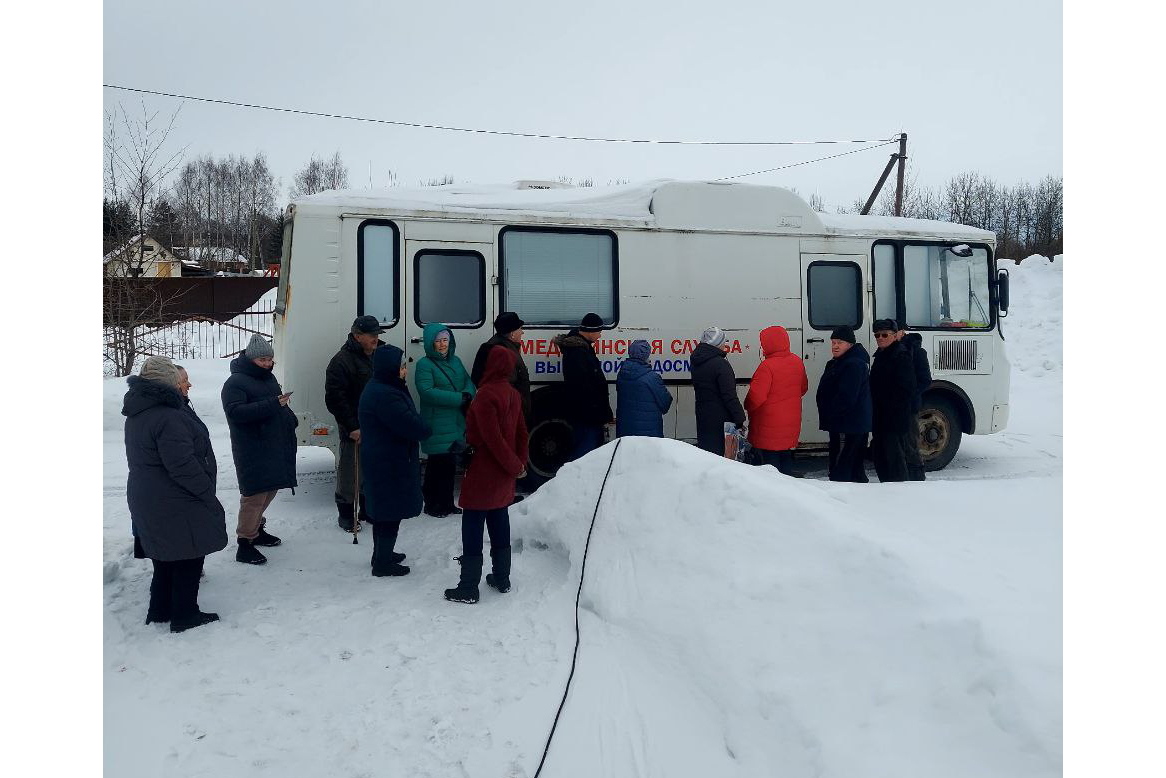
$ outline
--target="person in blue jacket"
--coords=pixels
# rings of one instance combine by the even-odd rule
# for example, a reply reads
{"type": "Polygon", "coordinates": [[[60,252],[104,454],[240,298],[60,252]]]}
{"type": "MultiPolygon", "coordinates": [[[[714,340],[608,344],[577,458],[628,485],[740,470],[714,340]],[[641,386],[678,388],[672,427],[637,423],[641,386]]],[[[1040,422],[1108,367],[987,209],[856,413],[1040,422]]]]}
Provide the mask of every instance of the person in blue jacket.
{"type": "Polygon", "coordinates": [[[402,565],[405,555],[394,551],[401,521],[420,515],[422,511],[422,498],[419,444],[431,436],[432,430],[415,408],[406,383],[407,366],[402,350],[392,345],[383,345],[374,352],[371,378],[363,390],[359,400],[358,419],[361,431],[360,462],[362,493],[373,532],[372,576],[403,576],[410,572],[409,567],[402,565]]]}
{"type": "Polygon", "coordinates": [[[617,375],[617,402],[616,423],[618,436],[640,436],[663,437],[663,417],[670,409],[673,398],[665,386],[662,377],[652,369],[649,363],[650,345],[646,340],[635,340],[629,346],[627,358],[622,364],[617,375]]]}

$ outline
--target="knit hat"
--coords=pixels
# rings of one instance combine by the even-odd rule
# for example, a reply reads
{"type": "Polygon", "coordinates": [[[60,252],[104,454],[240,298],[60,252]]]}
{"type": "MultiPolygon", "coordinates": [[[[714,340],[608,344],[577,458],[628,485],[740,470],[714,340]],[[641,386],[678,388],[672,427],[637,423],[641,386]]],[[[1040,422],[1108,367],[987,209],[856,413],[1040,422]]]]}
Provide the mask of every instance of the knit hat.
{"type": "Polygon", "coordinates": [[[498,334],[507,335],[523,327],[525,323],[517,314],[511,311],[505,311],[497,316],[494,322],[494,329],[498,334]]]}
{"type": "Polygon", "coordinates": [[[851,327],[841,326],[834,329],[831,334],[830,338],[844,341],[853,344],[857,343],[854,332],[851,327]]]}
{"type": "Polygon", "coordinates": [[[640,339],[632,341],[628,348],[628,357],[633,360],[645,362],[647,361],[651,352],[651,347],[647,340],[640,339]]]}
{"type": "Polygon", "coordinates": [[[886,331],[897,332],[900,328],[895,319],[890,318],[874,320],[873,327],[873,332],[886,331]]]}
{"type": "Polygon", "coordinates": [[[247,359],[252,360],[265,357],[274,358],[274,351],[270,343],[261,335],[256,332],[252,337],[245,350],[244,355],[247,359]]]}
{"type": "Polygon", "coordinates": [[[153,381],[172,387],[177,387],[179,380],[179,371],[169,358],[157,356],[150,356],[143,364],[139,374],[142,379],[153,381]]]}
{"type": "Polygon", "coordinates": [[[587,313],[582,319],[578,329],[582,332],[600,332],[603,328],[603,320],[597,313],[587,313]]]}
{"type": "Polygon", "coordinates": [[[718,348],[724,344],[727,338],[726,334],[720,327],[712,326],[705,330],[701,335],[700,342],[705,343],[718,348]]]}

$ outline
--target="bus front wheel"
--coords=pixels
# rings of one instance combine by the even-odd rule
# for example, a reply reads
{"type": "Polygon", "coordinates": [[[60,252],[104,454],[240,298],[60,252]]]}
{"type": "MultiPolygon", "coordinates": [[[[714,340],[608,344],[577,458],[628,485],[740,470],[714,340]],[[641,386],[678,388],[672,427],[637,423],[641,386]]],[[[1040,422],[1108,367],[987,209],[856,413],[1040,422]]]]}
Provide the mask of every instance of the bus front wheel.
{"type": "Polygon", "coordinates": [[[924,396],[922,407],[917,417],[919,433],[919,451],[926,471],[935,471],[943,469],[951,462],[959,448],[963,433],[961,418],[954,403],[949,399],[941,395],[924,396]]]}

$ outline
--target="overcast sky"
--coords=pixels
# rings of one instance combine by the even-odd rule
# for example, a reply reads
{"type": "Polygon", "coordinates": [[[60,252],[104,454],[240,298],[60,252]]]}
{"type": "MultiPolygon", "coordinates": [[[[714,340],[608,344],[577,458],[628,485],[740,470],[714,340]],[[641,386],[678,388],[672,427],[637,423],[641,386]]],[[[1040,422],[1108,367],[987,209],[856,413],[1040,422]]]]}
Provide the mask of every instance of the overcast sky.
{"type": "MultiPolygon", "coordinates": [[[[918,182],[937,187],[953,174],[973,169],[1007,184],[1062,174],[1062,20],[1060,3],[1050,0],[955,2],[908,0],[886,5],[867,2],[551,2],[302,2],[106,0],[104,7],[104,83],[237,101],[422,123],[563,135],[721,141],[887,138],[905,130],[918,182]]],[[[654,146],[495,137],[306,117],[103,90],[104,106],[140,110],[141,102],[168,115],[182,104],[171,141],[188,156],[264,153],[285,188],[312,153],[342,152],[354,187],[383,187],[394,170],[404,186],[449,173],[459,182],[490,183],[565,175],[605,183],[612,179],[712,179],[852,150],[858,146],[747,147],[654,146]]],[[[830,208],[867,197],[893,148],[887,147],[739,180],[792,187],[822,196],[830,208]]]]}

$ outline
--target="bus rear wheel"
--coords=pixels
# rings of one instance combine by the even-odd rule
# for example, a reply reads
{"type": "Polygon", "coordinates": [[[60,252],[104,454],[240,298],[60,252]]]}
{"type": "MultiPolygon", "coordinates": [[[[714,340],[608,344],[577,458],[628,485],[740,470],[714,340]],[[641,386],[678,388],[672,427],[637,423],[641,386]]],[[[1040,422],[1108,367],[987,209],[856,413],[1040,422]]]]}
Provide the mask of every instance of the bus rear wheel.
{"type": "Polygon", "coordinates": [[[944,396],[924,396],[922,408],[917,416],[919,435],[919,450],[925,471],[935,471],[943,469],[951,462],[959,448],[963,434],[961,418],[953,402],[944,396]]]}
{"type": "Polygon", "coordinates": [[[552,478],[568,460],[575,446],[574,430],[568,422],[560,418],[548,418],[538,421],[529,432],[529,463],[531,471],[544,479],[552,478]]]}

